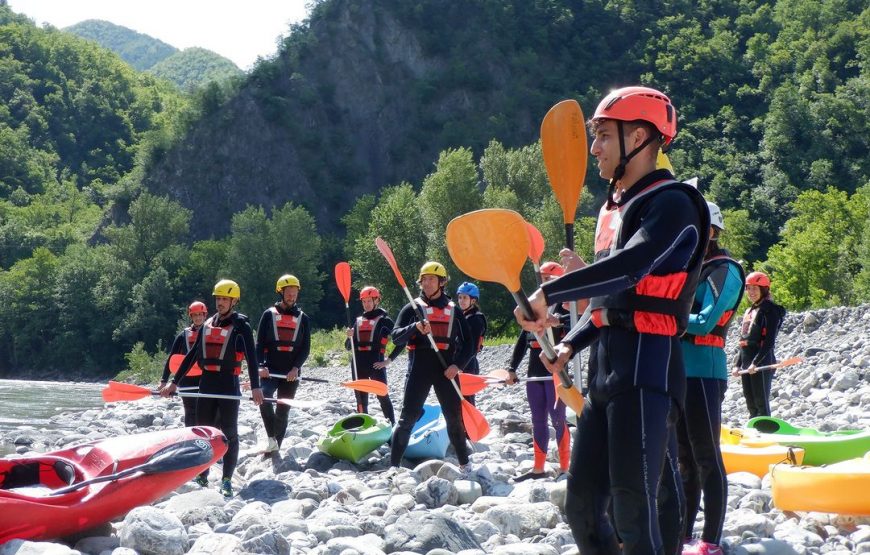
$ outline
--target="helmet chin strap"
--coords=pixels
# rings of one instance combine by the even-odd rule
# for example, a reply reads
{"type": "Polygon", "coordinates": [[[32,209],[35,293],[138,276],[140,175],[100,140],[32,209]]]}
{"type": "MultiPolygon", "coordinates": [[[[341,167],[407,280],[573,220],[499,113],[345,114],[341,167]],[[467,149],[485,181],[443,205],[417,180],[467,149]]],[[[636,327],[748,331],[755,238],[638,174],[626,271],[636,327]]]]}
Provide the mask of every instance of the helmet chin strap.
{"type": "Polygon", "coordinates": [[[626,155],[624,135],[624,126],[622,120],[616,120],[618,131],[620,154],[620,162],[614,170],[614,174],[609,183],[607,198],[607,206],[610,208],[618,203],[614,200],[613,195],[617,182],[624,176],[627,165],[631,159],[657,138],[653,136],[648,137],[645,141],[631,152],[626,155]]]}

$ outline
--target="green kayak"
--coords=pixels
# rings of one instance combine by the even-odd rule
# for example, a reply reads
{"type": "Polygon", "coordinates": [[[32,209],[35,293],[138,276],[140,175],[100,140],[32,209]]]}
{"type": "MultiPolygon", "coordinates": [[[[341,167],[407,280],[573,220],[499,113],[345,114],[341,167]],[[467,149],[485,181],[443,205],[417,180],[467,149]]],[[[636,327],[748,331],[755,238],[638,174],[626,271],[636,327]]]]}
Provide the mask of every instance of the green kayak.
{"type": "Polygon", "coordinates": [[[802,428],[794,426],[785,421],[771,417],[756,417],[747,422],[746,428],[759,432],[753,436],[743,436],[740,443],[746,445],[758,445],[774,443],[791,447],[799,447],[805,450],[803,464],[810,466],[829,464],[860,457],[870,450],[870,430],[846,430],[834,432],[824,432],[809,428],[802,428]]]}
{"type": "Polygon", "coordinates": [[[317,443],[319,450],[333,457],[356,463],[389,440],[391,436],[392,430],[389,423],[378,420],[366,414],[353,414],[338,421],[317,443]]]}

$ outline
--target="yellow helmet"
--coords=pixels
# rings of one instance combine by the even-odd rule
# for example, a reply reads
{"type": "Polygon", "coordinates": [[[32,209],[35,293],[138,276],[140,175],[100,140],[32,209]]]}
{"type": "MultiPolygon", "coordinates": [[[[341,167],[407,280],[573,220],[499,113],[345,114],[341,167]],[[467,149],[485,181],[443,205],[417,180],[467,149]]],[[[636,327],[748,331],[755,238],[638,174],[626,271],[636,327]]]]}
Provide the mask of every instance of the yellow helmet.
{"type": "Polygon", "coordinates": [[[229,297],[236,299],[240,299],[240,287],[236,282],[228,279],[221,279],[214,287],[213,292],[213,296],[229,297]]]}
{"type": "Polygon", "coordinates": [[[666,169],[673,174],[674,172],[673,168],[667,155],[659,149],[657,156],[656,163],[656,169],[666,169]]]}
{"type": "Polygon", "coordinates": [[[300,281],[293,275],[289,274],[285,274],[278,279],[276,283],[276,292],[281,293],[284,288],[290,286],[295,286],[301,289],[300,281]]]}
{"type": "Polygon", "coordinates": [[[445,267],[441,264],[437,262],[433,261],[429,261],[424,264],[421,268],[419,274],[418,280],[422,278],[423,275],[436,275],[442,278],[447,279],[447,272],[445,267]]]}

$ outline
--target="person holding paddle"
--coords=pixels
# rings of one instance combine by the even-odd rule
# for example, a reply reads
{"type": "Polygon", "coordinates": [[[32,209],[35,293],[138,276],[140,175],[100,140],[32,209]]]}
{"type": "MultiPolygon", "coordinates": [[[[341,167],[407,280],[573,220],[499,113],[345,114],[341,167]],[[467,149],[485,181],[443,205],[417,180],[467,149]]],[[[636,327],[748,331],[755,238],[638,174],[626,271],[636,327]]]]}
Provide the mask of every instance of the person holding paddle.
{"type": "MultiPolygon", "coordinates": [[[[389,356],[385,358],[385,351],[394,324],[385,310],[379,307],[381,295],[377,287],[367,286],[360,289],[359,298],[363,308],[363,314],[356,318],[352,327],[347,329],[347,338],[345,348],[349,350],[353,348],[353,367],[357,371],[353,379],[371,379],[387,384],[386,368],[404,349],[398,346],[394,347],[389,356]]],[[[384,416],[390,421],[391,425],[395,425],[395,412],[389,395],[377,396],[384,416]]],[[[367,392],[355,391],[358,413],[367,413],[369,396],[367,392]]]]}
{"type": "MultiPolygon", "coordinates": [[[[257,357],[260,362],[259,376],[263,379],[263,395],[270,398],[277,393],[278,399],[294,399],[299,383],[300,371],[310,352],[311,331],[308,317],[297,304],[301,283],[295,275],[285,274],[278,278],[275,289],[281,300],[264,311],[258,324],[257,347],[257,357]]],[[[262,403],[260,409],[266,433],[266,443],[262,452],[267,455],[278,451],[285,435],[288,423],[289,406],[281,404],[275,408],[269,403],[262,403]]]]}
{"type": "MultiPolygon", "coordinates": [[[[480,371],[477,355],[482,349],[487,329],[487,321],[479,306],[480,293],[479,288],[475,283],[464,282],[457,288],[457,303],[462,310],[470,329],[473,348],[473,355],[463,370],[464,373],[478,375],[480,371]]],[[[472,405],[475,401],[475,395],[465,396],[472,405]]]]}
{"type": "MultiPolygon", "coordinates": [[[[228,279],[222,279],[215,284],[213,291],[217,313],[205,321],[191,349],[186,355],[172,381],[160,390],[161,396],[168,397],[175,394],[178,384],[197,361],[203,371],[200,381],[200,393],[237,396],[241,395],[239,379],[243,360],[247,361],[252,397],[255,404],[263,404],[263,393],[260,387],[254,338],[248,317],[233,310],[240,299],[240,288],[236,282],[228,279]]],[[[228,498],[234,496],[231,481],[237,463],[239,447],[238,426],[239,399],[201,397],[197,402],[196,415],[197,425],[218,426],[227,438],[228,448],[223,460],[223,471],[220,488],[222,495],[228,498]]],[[[208,484],[208,469],[198,476],[197,481],[202,487],[208,484]]]]}
{"type": "Polygon", "coordinates": [[[392,341],[398,346],[407,346],[409,353],[409,371],[405,386],[403,405],[398,425],[393,433],[391,445],[391,466],[399,467],[410,438],[412,428],[422,414],[425,400],[433,386],[446,421],[448,436],[454,448],[461,468],[467,471],[469,463],[469,453],[461,406],[462,398],[451,383],[473,355],[473,346],[468,324],[462,313],[443,291],[448,279],[446,268],[442,264],[433,261],[424,263],[419,272],[420,295],[401,309],[392,333],[392,341]],[[429,334],[433,335],[437,351],[433,349],[429,341],[429,334]],[[418,313],[421,309],[426,320],[419,320],[418,313]],[[447,369],[438,358],[443,358],[447,369]]]}
{"type": "Polygon", "coordinates": [[[612,500],[613,518],[625,554],[674,553],[679,549],[682,509],[673,499],[658,499],[668,443],[675,443],[674,424],[685,399],[685,375],[679,338],[686,329],[708,239],[709,216],[705,200],[695,188],[675,181],[670,171],[655,168],[658,151],[670,144],[676,133],[676,110],[667,95],[647,87],[628,87],[612,91],[601,101],[588,124],[594,138],[590,151],[598,163],[599,175],[610,182],[607,202],[600,210],[595,239],[595,262],[543,285],[529,297],[531,319],[519,308],[514,312],[523,329],[539,333],[558,321],[548,315],[548,305],[588,298],[590,319],[570,332],[559,345],[555,362],[544,361],[551,373],[562,371],[572,355],[597,340],[595,372],[590,378],[588,398],[578,420],[567,487],[566,516],[581,553],[620,553],[619,543],[605,511],[612,500]],[[659,515],[659,502],[674,503],[659,515]]]}
{"type": "Polygon", "coordinates": [[[718,240],[725,227],[721,211],[715,203],[707,202],[710,218],[710,239],[688,322],[687,332],[682,339],[682,349],[687,378],[687,387],[684,411],[677,426],[679,466],[686,498],[685,537],[689,545],[684,548],[683,555],[707,555],[721,553],[720,543],[727,504],[728,483],[720,448],[721,407],[727,386],[728,364],[724,349],[727,332],[742,299],[743,271],[741,265],[719,246],[718,240]],[[700,541],[691,542],[694,524],[699,510],[702,491],[704,500],[704,526],[700,541]]]}
{"type": "MultiPolygon", "coordinates": [[[[191,325],[183,329],[176,337],[171,347],[158,388],[163,389],[167,384],[171,372],[170,367],[170,362],[172,355],[186,355],[193,347],[199,334],[199,331],[207,316],[207,307],[203,302],[195,301],[188,306],[188,314],[191,319],[191,325]]],[[[196,398],[183,397],[184,425],[189,428],[196,424],[196,398]]],[[[199,388],[199,375],[195,376],[187,376],[179,382],[181,388],[199,388]]]]}
{"type": "MultiPolygon", "coordinates": [[[[556,442],[558,447],[560,470],[567,473],[570,460],[570,435],[568,431],[566,417],[566,405],[558,398],[552,382],[546,381],[526,381],[527,396],[531,413],[534,456],[534,465],[531,471],[515,478],[515,482],[546,477],[545,467],[549,444],[549,432],[548,415],[556,434],[556,442]]],[[[530,351],[528,365],[527,377],[545,377],[550,375],[540,358],[541,347],[534,335],[527,331],[522,331],[515,344],[510,361],[508,384],[518,383],[517,370],[527,351],[530,351]]],[[[549,261],[540,265],[542,282],[547,282],[564,274],[564,268],[555,262],[549,261]]],[[[569,310],[560,305],[553,310],[561,317],[570,317],[569,310]]],[[[564,326],[559,326],[558,340],[564,337],[566,331],[564,326]]],[[[565,325],[570,323],[562,318],[565,325]]]]}

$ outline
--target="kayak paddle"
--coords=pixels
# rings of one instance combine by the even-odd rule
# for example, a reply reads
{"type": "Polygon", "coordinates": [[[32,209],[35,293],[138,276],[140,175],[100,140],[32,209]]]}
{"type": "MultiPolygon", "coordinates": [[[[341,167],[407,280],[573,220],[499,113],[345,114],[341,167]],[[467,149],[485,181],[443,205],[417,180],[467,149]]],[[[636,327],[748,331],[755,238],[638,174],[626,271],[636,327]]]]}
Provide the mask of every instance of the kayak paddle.
{"type": "MultiPolygon", "coordinates": [[[[546,170],[552,190],[562,210],[565,229],[565,246],[574,252],[574,223],[577,206],[583,189],[587,163],[587,136],[584,117],[579,103],[574,100],[563,100],[552,107],[545,116],[541,125],[541,147],[546,170]]],[[[570,322],[572,329],[578,322],[577,303],[572,301],[569,305],[570,311],[570,322]]],[[[575,371],[580,365],[579,352],[574,354],[575,371]]]]}
{"type": "MultiPolygon", "coordinates": [[[[161,394],[157,391],[145,387],[114,381],[109,381],[109,385],[102,390],[102,397],[105,402],[132,401],[161,394]]],[[[264,402],[276,403],[298,408],[313,408],[322,405],[324,401],[310,400],[282,399],[265,398],[264,402]]],[[[179,392],[175,394],[182,397],[201,398],[212,398],[236,400],[241,400],[245,398],[241,396],[204,393],[179,392]]]]}
{"type": "MultiPolygon", "coordinates": [[[[449,380],[460,398],[463,421],[469,439],[473,442],[477,442],[484,438],[490,431],[490,426],[484,416],[477,408],[464,398],[455,380],[449,380]]],[[[421,322],[425,321],[425,316],[420,307],[411,294],[399,269],[395,258],[388,244],[381,237],[377,237],[375,241],[376,247],[390,265],[399,284],[403,289],[408,300],[414,308],[421,322]]],[[[448,366],[436,344],[433,336],[430,332],[427,336],[434,352],[438,358],[442,366],[446,370],[448,366]]]]}
{"type": "MultiPolygon", "coordinates": [[[[352,327],[352,322],[349,309],[349,303],[351,291],[351,269],[349,263],[345,262],[338,262],[334,269],[334,274],[337,287],[345,303],[346,319],[348,327],[352,327]]],[[[351,351],[351,362],[352,376],[353,380],[357,380],[357,374],[355,364],[355,349],[353,336],[350,337],[351,351]]],[[[360,408],[358,406],[358,412],[364,412],[360,408]]]]}
{"type": "Polygon", "coordinates": [[[72,492],[94,484],[115,481],[136,474],[142,474],[146,475],[179,471],[207,464],[213,459],[214,452],[209,442],[200,440],[189,440],[170,445],[156,452],[145,463],[109,475],[99,476],[61,488],[52,491],[50,495],[60,495],[72,492]]]}
{"type": "MultiPolygon", "coordinates": [[[[520,275],[529,250],[529,239],[525,220],[517,212],[501,209],[485,209],[468,213],[453,219],[448,225],[446,231],[446,244],[451,257],[462,272],[474,278],[502,284],[509,290],[520,308],[528,318],[532,318],[532,311],[527,298],[522,290],[520,275]]],[[[555,389],[559,398],[577,414],[581,412],[584,401],[582,393],[574,386],[574,382],[563,367],[557,374],[560,382],[555,389]]],[[[552,362],[557,358],[554,347],[545,334],[535,333],[536,337],[546,357],[552,362]]]]}
{"type": "MultiPolygon", "coordinates": [[[[797,357],[792,357],[775,364],[758,367],[757,366],[756,371],[763,371],[772,370],[793,365],[803,362],[804,358],[795,356],[797,357]]],[[[749,374],[749,370],[742,370],[737,373],[741,375],[749,374]]]]}
{"type": "MultiPolygon", "coordinates": [[[[508,382],[507,371],[503,370],[496,370],[487,375],[459,374],[460,387],[463,395],[473,395],[492,385],[500,386],[508,382]],[[503,373],[504,377],[499,376],[503,373]]],[[[534,382],[553,381],[555,376],[536,376],[538,377],[517,378],[517,382],[523,381],[528,382],[534,382]]]]}
{"type": "Polygon", "coordinates": [[[544,239],[540,231],[532,224],[527,222],[526,222],[529,239],[529,245],[528,258],[532,261],[535,273],[537,286],[540,286],[542,282],[542,277],[540,269],[540,262],[545,246],[544,239]]]}
{"type": "MultiPolygon", "coordinates": [[[[298,380],[340,385],[360,392],[373,394],[377,396],[386,396],[388,392],[387,384],[371,379],[362,379],[344,382],[340,382],[326,379],[303,376],[298,380]]],[[[287,376],[280,374],[274,374],[270,373],[268,377],[286,380],[287,376]]]]}

